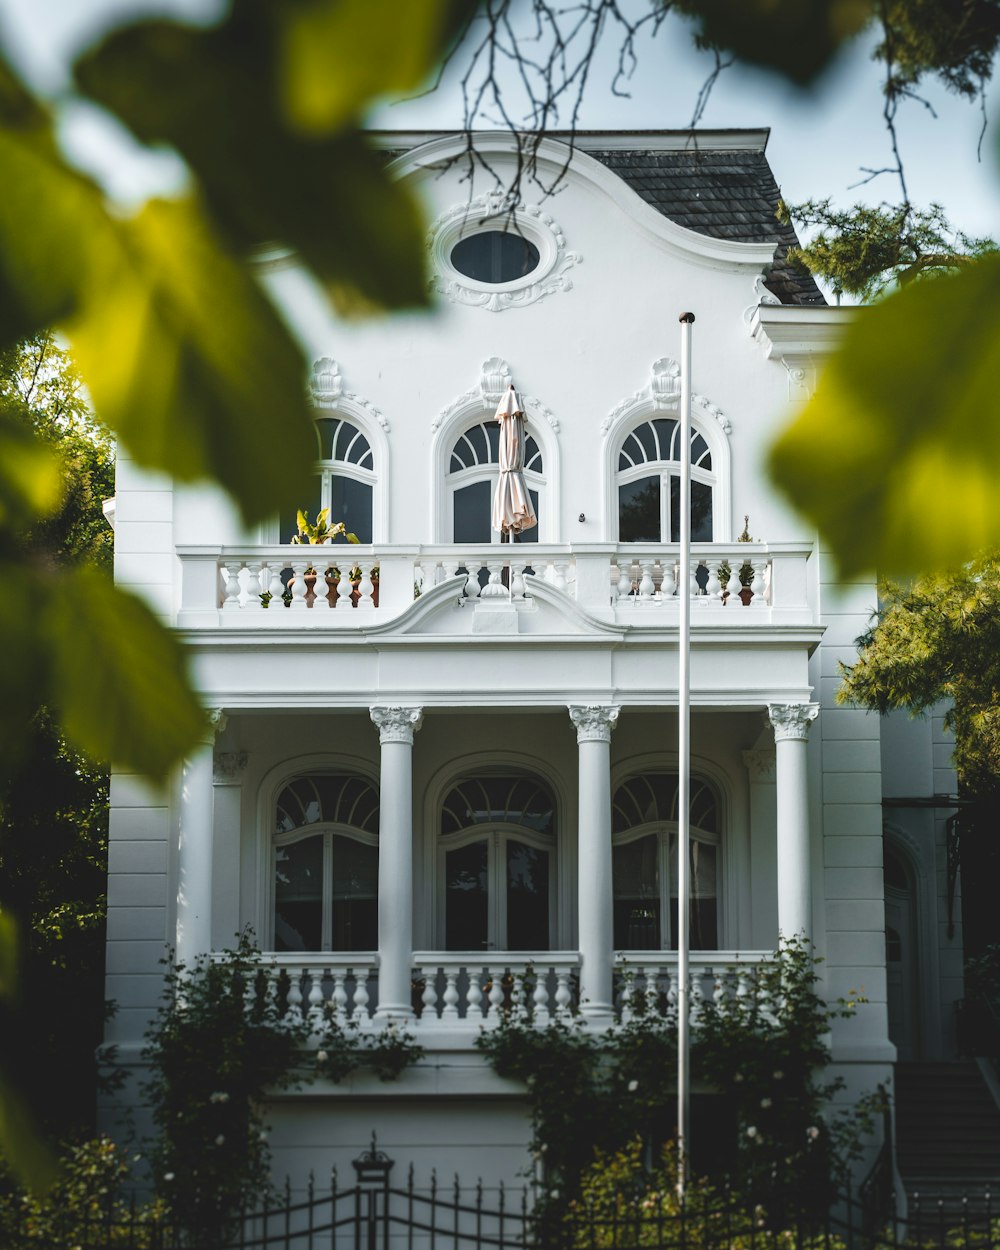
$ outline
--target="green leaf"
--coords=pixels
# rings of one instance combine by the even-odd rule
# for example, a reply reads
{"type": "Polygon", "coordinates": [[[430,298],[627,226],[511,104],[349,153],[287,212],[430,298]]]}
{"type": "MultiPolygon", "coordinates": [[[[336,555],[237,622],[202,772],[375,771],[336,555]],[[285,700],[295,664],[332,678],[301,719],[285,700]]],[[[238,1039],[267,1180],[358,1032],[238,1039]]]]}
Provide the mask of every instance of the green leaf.
{"type": "Polygon", "coordinates": [[[899,574],[959,565],[985,547],[1000,544],[1000,501],[995,466],[1000,460],[1000,422],[994,420],[1000,374],[1000,258],[992,256],[974,262],[959,273],[914,284],[858,314],[820,380],[816,396],[775,444],[770,457],[773,478],[797,508],[816,524],[844,576],[876,568],[884,573],[899,574]]]}
{"type": "Polygon", "coordinates": [[[827,67],[843,43],[861,31],[872,19],[875,8],[873,0],[779,0],[681,0],[676,7],[696,19],[699,27],[699,43],[728,50],[743,60],[775,70],[798,85],[808,85],[827,67]]]}
{"type": "Polygon", "coordinates": [[[0,909],[0,999],[11,1000],[15,998],[17,986],[17,924],[13,915],[0,909]]]}
{"type": "MultiPolygon", "coordinates": [[[[285,122],[276,106],[278,64],[275,6],[245,1],[234,5],[227,22],[214,29],[198,29],[167,21],[147,21],[116,31],[76,64],[76,78],[82,90],[117,115],[143,143],[173,145],[189,163],[217,227],[235,253],[278,243],[294,249],[322,283],[341,312],[425,305],[426,301],[424,229],[420,210],[410,190],[386,174],[384,156],[371,150],[359,133],[348,131],[323,138],[305,137],[285,122]]],[[[380,34],[391,44],[396,39],[394,23],[380,34]]]]}
{"type": "Polygon", "coordinates": [[[27,426],[12,415],[0,409],[0,526],[9,525],[13,520],[32,522],[56,508],[62,495],[63,483],[58,460],[51,450],[38,440],[27,426]]]}
{"type": "Polygon", "coordinates": [[[461,24],[475,11],[477,4],[468,0],[423,0],[419,3],[401,4],[396,0],[303,0],[283,6],[281,61],[281,91],[288,118],[296,128],[309,132],[336,130],[355,119],[375,96],[416,91],[436,67],[461,24]]]}
{"type": "Polygon", "coordinates": [[[58,1173],[53,1159],[39,1136],[31,1113],[19,1090],[17,1082],[0,1070],[0,1154],[18,1179],[35,1190],[44,1189],[55,1181],[58,1173]]]}
{"type": "Polygon", "coordinates": [[[259,521],[293,500],[313,469],[316,437],[304,391],[302,358],[289,333],[248,272],[224,253],[194,203],[155,201],[130,222],[110,223],[95,245],[93,276],[79,314],[67,327],[76,356],[100,416],[119,433],[138,462],[188,480],[213,475],[236,499],[247,522],[259,521]]]}
{"type": "Polygon", "coordinates": [[[170,768],[197,743],[204,724],[204,713],[188,687],[181,644],[138,598],[111,585],[95,570],[81,568],[61,573],[57,592],[51,596],[44,617],[46,640],[51,649],[53,668],[52,698],[68,736],[88,754],[143,773],[157,781],[164,781],[170,768]]]}

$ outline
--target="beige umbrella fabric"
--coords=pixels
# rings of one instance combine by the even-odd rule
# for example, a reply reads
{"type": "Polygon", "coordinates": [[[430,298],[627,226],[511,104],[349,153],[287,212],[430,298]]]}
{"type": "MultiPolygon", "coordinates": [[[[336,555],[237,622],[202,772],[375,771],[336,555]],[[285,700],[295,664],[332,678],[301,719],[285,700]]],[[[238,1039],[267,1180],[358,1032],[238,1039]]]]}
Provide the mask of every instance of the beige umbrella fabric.
{"type": "Polygon", "coordinates": [[[524,415],[512,384],[498,404],[495,417],[500,424],[499,455],[499,478],[493,500],[492,515],[492,528],[503,534],[516,534],[537,525],[537,520],[523,475],[525,438],[524,431],[524,415]]]}

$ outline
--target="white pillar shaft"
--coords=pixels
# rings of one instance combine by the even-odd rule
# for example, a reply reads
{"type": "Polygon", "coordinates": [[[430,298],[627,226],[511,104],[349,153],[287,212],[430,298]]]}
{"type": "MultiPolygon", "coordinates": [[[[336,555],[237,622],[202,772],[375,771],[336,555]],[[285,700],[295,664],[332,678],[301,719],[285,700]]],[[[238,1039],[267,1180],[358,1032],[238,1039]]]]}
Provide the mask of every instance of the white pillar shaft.
{"type": "Polygon", "coordinates": [[[610,766],[610,742],[585,739],[579,743],[579,947],[581,959],[581,1012],[588,1016],[610,1016],[612,1009],[613,926],[610,766]]]}
{"type": "Polygon", "coordinates": [[[811,893],[807,770],[807,739],[787,737],[776,740],[777,844],[778,930],[785,937],[800,936],[811,937],[811,893]]]}
{"type": "Polygon", "coordinates": [[[198,956],[208,954],[212,948],[211,906],[212,902],[213,820],[213,743],[205,743],[185,763],[182,776],[178,854],[178,880],[176,930],[176,961],[190,968],[198,956]]]}
{"type": "Polygon", "coordinates": [[[412,742],[383,742],[381,750],[378,923],[379,957],[379,991],[378,1016],[411,1016],[412,911],[412,742]]]}

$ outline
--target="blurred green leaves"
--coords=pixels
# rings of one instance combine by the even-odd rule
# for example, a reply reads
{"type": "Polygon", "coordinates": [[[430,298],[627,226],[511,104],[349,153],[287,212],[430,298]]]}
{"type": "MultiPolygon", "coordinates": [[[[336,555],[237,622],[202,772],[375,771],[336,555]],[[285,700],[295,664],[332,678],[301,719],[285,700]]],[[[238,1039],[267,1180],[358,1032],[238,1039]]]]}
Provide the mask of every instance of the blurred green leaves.
{"type": "Polygon", "coordinates": [[[842,576],[877,568],[890,575],[958,565],[986,546],[996,545],[1000,529],[1000,500],[994,467],[1000,460],[1000,424],[994,418],[1000,370],[1000,256],[986,256],[953,275],[912,284],[873,307],[860,311],[825,370],[814,398],[774,445],[771,458],[772,475],[794,505],[816,524],[831,545],[842,576]]]}

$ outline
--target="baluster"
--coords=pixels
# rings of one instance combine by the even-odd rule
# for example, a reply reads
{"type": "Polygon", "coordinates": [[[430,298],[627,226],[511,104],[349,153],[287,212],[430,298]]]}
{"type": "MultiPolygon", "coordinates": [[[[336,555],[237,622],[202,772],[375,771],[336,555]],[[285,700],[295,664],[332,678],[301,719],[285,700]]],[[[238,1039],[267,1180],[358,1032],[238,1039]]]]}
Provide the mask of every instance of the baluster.
{"type": "Polygon", "coordinates": [[[437,968],[425,968],[420,970],[424,980],[424,987],[421,997],[423,1006],[422,1019],[427,1020],[437,1019],[437,995],[436,986],[437,968]]]}
{"type": "Polygon", "coordinates": [[[480,986],[481,970],[469,968],[467,973],[469,983],[466,998],[466,1018],[472,1020],[480,1020],[484,1017],[481,1006],[482,998],[482,992],[480,986]]]}
{"type": "Polygon", "coordinates": [[[349,575],[350,571],[348,562],[344,561],[338,569],[338,579],[336,583],[337,597],[334,605],[335,609],[348,609],[352,607],[351,597],[353,589],[349,575]]]}
{"type": "Polygon", "coordinates": [[[528,1015],[524,1000],[524,974],[522,969],[511,968],[511,977],[510,1016],[512,1021],[521,1021],[528,1015]]]}
{"type": "Polygon", "coordinates": [[[717,559],[713,559],[707,562],[708,572],[708,579],[705,589],[708,600],[713,603],[721,598],[722,594],[722,590],[719,573],[721,561],[717,559]]]}
{"type": "Polygon", "coordinates": [[[552,584],[559,590],[566,594],[567,591],[567,575],[568,563],[565,561],[556,561],[553,566],[554,571],[552,584]]]}
{"type": "Polygon", "coordinates": [[[269,580],[267,584],[267,589],[271,596],[271,600],[268,606],[272,611],[284,607],[283,598],[285,588],[281,578],[281,572],[284,566],[282,561],[269,568],[269,580]]]}
{"type": "Polygon", "coordinates": [[[369,560],[360,565],[361,577],[358,588],[359,596],[356,607],[360,610],[369,610],[374,608],[373,593],[373,583],[371,579],[371,571],[374,566],[369,560]]]}
{"type": "Polygon", "coordinates": [[[414,586],[416,591],[415,598],[423,592],[426,577],[422,564],[418,560],[413,567],[413,578],[414,586]]]}
{"type": "Polygon", "coordinates": [[[331,999],[336,1023],[340,1025],[346,1024],[348,997],[346,987],[346,970],[334,968],[333,973],[334,984],[331,999]]]}
{"type": "Polygon", "coordinates": [[[750,977],[748,971],[745,967],[739,966],[735,972],[736,979],[735,998],[736,1006],[741,1007],[752,995],[752,986],[750,977]]]}
{"type": "Polygon", "coordinates": [[[367,988],[367,983],[369,976],[369,969],[363,968],[355,970],[355,991],[353,997],[354,1006],[353,1017],[356,1021],[363,1023],[369,1020],[369,994],[367,988]]]}
{"type": "Polygon", "coordinates": [[[465,588],[465,593],[467,597],[473,598],[480,597],[481,589],[479,578],[479,572],[482,562],[478,557],[471,558],[466,561],[467,576],[465,588]]]}
{"type": "Polygon", "coordinates": [[[556,986],[555,1001],[556,1007],[555,1016],[561,1020],[568,1020],[571,1014],[572,994],[570,986],[570,979],[571,975],[569,970],[556,968],[555,972],[556,978],[556,986]]]}
{"type": "Polygon", "coordinates": [[[310,985],[307,997],[308,1007],[307,1014],[311,1031],[316,1034],[321,1031],[323,1023],[323,987],[324,969],[314,967],[309,972],[310,985]]]}
{"type": "Polygon", "coordinates": [[[535,1026],[546,1027],[550,1022],[551,1017],[548,1009],[549,997],[546,974],[541,971],[536,977],[533,999],[534,1008],[533,1013],[535,1026]]]}
{"type": "Polygon", "coordinates": [[[446,983],[443,998],[444,1005],[441,1014],[441,1019],[458,1019],[459,1015],[458,1007],[459,999],[457,984],[460,969],[452,967],[443,969],[446,983]]]}
{"type": "Polygon", "coordinates": [[[678,999],[678,975],[676,965],[669,967],[668,976],[667,1002],[669,1010],[676,1010],[678,999]]]}
{"type": "Polygon", "coordinates": [[[241,562],[226,562],[224,566],[226,582],[225,591],[225,600],[222,606],[224,610],[240,609],[241,605],[240,599],[241,589],[239,575],[241,568],[241,562]]]}
{"type": "Polygon", "coordinates": [[[648,1017],[658,1014],[659,992],[659,967],[654,966],[646,969],[645,996],[645,1011],[648,1017]]]}
{"type": "Polygon", "coordinates": [[[663,570],[663,574],[660,587],[661,599],[672,598],[676,592],[676,581],[674,569],[674,564],[672,560],[667,560],[662,563],[663,570]]]}
{"type": "Polygon", "coordinates": [[[641,563],[641,578],[639,583],[638,592],[640,600],[648,601],[653,597],[655,588],[652,576],[653,562],[641,563]]]}
{"type": "Polygon", "coordinates": [[[260,597],[261,591],[266,585],[266,566],[257,561],[253,561],[246,564],[247,573],[246,598],[243,607],[248,610],[259,610],[263,607],[260,597]]]}
{"type": "Polygon", "coordinates": [[[700,564],[695,560],[691,560],[689,568],[689,597],[694,598],[701,596],[701,590],[697,580],[697,570],[700,564]]]}
{"type": "Polygon", "coordinates": [[[503,977],[504,970],[502,968],[489,973],[491,980],[488,996],[489,1005],[487,1019],[493,1023],[499,1023],[504,1000],[503,977]]]}
{"type": "Polygon", "coordinates": [[[620,556],[617,560],[618,573],[619,573],[617,584],[617,600],[624,601],[630,597],[632,589],[631,562],[620,556]]]}
{"type": "Polygon", "coordinates": [[[257,980],[256,973],[253,972],[247,977],[244,984],[243,999],[243,1004],[244,1014],[248,1019],[253,1015],[257,999],[257,980]]]}
{"type": "Polygon", "coordinates": [[[266,981],[265,1002],[270,1013],[278,1014],[278,983],[281,971],[273,964],[265,971],[266,981]]]}
{"type": "Polygon", "coordinates": [[[304,970],[294,968],[289,970],[289,988],[286,1000],[286,1006],[285,1019],[290,1022],[299,1023],[302,1018],[301,1006],[303,1001],[303,996],[301,990],[301,980],[304,970]]]}
{"type": "Polygon", "coordinates": [[[620,1017],[622,1025],[630,1023],[634,1016],[633,999],[634,973],[625,967],[622,973],[622,988],[620,1002],[620,1017]]]}
{"type": "Polygon", "coordinates": [[[753,596],[751,600],[751,606],[762,607],[766,606],[767,598],[766,593],[767,589],[766,574],[769,570],[769,560],[765,557],[759,556],[752,562],[753,572],[753,579],[751,585],[753,596]]]}
{"type": "Polygon", "coordinates": [[[461,562],[453,559],[442,562],[442,567],[444,571],[444,576],[442,580],[447,580],[458,576],[459,569],[461,566],[461,562]]]}
{"type": "Polygon", "coordinates": [[[316,580],[314,586],[313,610],[321,609],[328,610],[331,606],[329,596],[332,584],[328,577],[330,566],[329,561],[324,561],[315,565],[316,571],[316,580]]]}
{"type": "Polygon", "coordinates": [[[306,569],[310,567],[309,561],[291,561],[293,573],[293,579],[290,585],[292,599],[289,606],[293,610],[303,610],[308,606],[306,599],[307,589],[305,579],[306,569]]]}
{"type": "Polygon", "coordinates": [[[716,1008],[721,1015],[727,1015],[729,1002],[729,975],[726,968],[714,969],[713,1000],[716,1008]]]}
{"type": "Polygon", "coordinates": [[[690,985],[690,1019],[692,1026],[696,1026],[701,1018],[704,1001],[704,997],[702,980],[703,976],[703,969],[695,966],[692,970],[690,985]]]}
{"type": "Polygon", "coordinates": [[[511,561],[510,570],[510,577],[511,597],[514,599],[525,599],[525,582],[524,578],[523,567],[519,561],[516,565],[511,561]]]}
{"type": "Polygon", "coordinates": [[[507,597],[507,591],[502,583],[503,561],[489,560],[487,564],[489,579],[486,585],[481,588],[480,596],[484,598],[507,597]]]}

